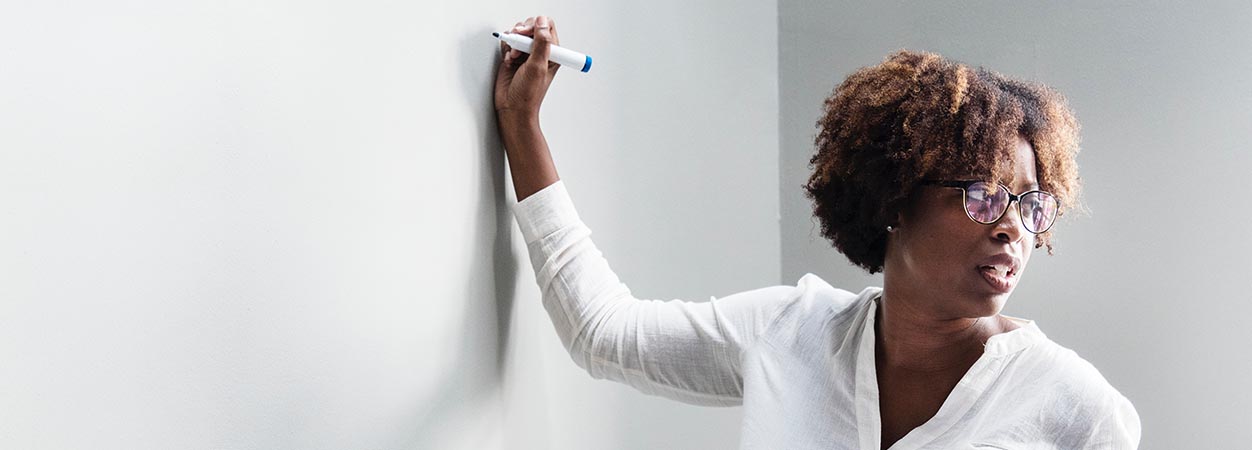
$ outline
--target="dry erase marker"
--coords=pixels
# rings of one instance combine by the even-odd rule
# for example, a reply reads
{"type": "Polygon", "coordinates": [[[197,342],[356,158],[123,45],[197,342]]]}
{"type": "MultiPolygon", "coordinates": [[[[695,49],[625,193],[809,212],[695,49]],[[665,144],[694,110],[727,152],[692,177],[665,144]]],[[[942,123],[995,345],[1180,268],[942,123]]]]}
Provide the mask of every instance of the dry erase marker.
{"type": "MultiPolygon", "coordinates": [[[[592,64],[592,57],[555,45],[550,45],[549,61],[583,72],[588,72],[592,64]]],[[[524,35],[513,33],[502,33],[492,32],[493,36],[506,43],[512,48],[528,54],[531,53],[533,39],[524,35]]]]}

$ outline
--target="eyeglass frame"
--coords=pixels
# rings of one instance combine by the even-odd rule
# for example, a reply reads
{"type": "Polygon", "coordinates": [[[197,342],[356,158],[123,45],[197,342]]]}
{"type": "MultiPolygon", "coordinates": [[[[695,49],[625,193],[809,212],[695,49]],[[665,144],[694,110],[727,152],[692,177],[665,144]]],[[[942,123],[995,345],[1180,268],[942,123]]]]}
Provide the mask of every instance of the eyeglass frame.
{"type": "Polygon", "coordinates": [[[1011,204],[1016,201],[1018,206],[1019,218],[1023,218],[1023,228],[1036,235],[1045,233],[1054,226],[1062,206],[1062,202],[1053,193],[1037,189],[1029,190],[1016,195],[1006,186],[1001,183],[995,184],[1008,193],[1009,199],[1005,207],[996,218],[988,222],[982,222],[974,218],[968,207],[968,188],[977,183],[988,183],[984,180],[937,180],[929,179],[920,181],[922,185],[937,185],[945,187],[962,189],[962,208],[970,219],[978,224],[990,225],[999,221],[1007,212],[1011,204]],[[1045,194],[1052,198],[1057,204],[1056,213],[1051,219],[1046,229],[1036,232],[1025,226],[1021,197],[1036,192],[1045,194]]]}

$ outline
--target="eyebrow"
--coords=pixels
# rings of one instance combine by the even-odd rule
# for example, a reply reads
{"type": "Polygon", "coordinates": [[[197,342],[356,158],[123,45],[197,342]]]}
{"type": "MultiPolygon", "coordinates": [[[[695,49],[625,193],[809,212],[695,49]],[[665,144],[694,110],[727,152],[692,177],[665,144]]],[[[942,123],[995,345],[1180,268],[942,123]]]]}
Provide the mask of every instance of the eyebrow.
{"type": "MultiPolygon", "coordinates": [[[[1026,185],[1025,189],[1019,192],[1024,192],[1032,190],[1041,190],[1041,186],[1038,182],[1034,182],[1026,185]]],[[[1008,183],[1001,182],[1001,184],[1007,187],[1011,190],[1013,189],[1012,184],[1008,183]]]]}
{"type": "MultiPolygon", "coordinates": [[[[1033,190],[1042,190],[1041,184],[1036,181],[1027,185],[1025,189],[1020,192],[1023,192],[1033,190]]],[[[955,179],[962,180],[975,180],[979,177],[969,176],[971,177],[955,177],[955,179]]],[[[1012,190],[1011,182],[1003,182],[998,182],[1011,189],[1012,190]]]]}

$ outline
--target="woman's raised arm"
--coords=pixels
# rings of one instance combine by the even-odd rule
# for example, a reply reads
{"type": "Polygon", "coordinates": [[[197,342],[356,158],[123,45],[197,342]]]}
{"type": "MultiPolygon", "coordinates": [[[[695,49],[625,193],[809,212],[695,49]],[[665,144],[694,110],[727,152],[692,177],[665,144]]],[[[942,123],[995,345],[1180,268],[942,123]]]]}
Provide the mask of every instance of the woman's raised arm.
{"type": "Polygon", "coordinates": [[[494,87],[494,101],[499,131],[506,153],[514,185],[516,198],[520,201],[559,180],[548,146],[539,126],[539,110],[543,99],[559,67],[558,63],[548,62],[549,45],[559,45],[555,23],[545,16],[538,16],[519,23],[510,31],[534,38],[531,55],[511,49],[504,42],[500,43],[503,60],[498,67],[494,87]]]}
{"type": "Polygon", "coordinates": [[[495,105],[500,133],[506,151],[518,201],[513,210],[521,228],[545,306],[564,345],[576,363],[596,378],[620,381],[643,392],[701,405],[738,405],[742,400],[742,378],[740,364],[743,354],[795,287],[775,285],[704,302],[645,300],[634,298],[590,239],[591,232],[580,219],[557,173],[539,124],[539,108],[559,65],[547,61],[550,45],[559,43],[554,22],[543,15],[519,22],[512,31],[535,39],[530,56],[501,44],[502,57],[495,83],[495,105]]]}
{"type": "Polygon", "coordinates": [[[804,290],[798,286],[769,286],[697,303],[676,299],[666,301],[637,299],[619,279],[590,238],[591,230],[580,220],[563,182],[559,181],[512,206],[524,237],[545,307],[563,344],[575,362],[595,378],[622,382],[642,392],[697,405],[730,406],[742,404],[743,375],[742,362],[775,317],[804,290]]]}

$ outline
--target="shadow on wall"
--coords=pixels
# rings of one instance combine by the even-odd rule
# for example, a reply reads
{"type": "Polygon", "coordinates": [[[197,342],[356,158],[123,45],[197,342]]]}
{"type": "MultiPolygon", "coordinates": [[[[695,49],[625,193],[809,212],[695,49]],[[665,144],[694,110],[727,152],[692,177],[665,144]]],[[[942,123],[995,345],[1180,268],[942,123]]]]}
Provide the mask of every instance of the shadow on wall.
{"type": "MultiPolygon", "coordinates": [[[[507,199],[505,156],[498,136],[493,101],[494,75],[500,60],[497,41],[488,38],[493,30],[485,27],[478,31],[463,35],[459,43],[459,66],[462,93],[474,115],[477,140],[474,149],[444,149],[444,151],[477,151],[481,156],[483,173],[490,174],[490,179],[483,176],[474,228],[473,262],[468,269],[471,279],[465,290],[463,322],[459,328],[461,335],[456,337],[455,362],[441,372],[441,378],[426,390],[428,394],[417,401],[416,427],[406,431],[416,433],[417,448],[437,448],[442,433],[454,432],[448,426],[481,412],[480,406],[496,398],[502,387],[518,268],[512,249],[512,217],[507,199]],[[487,233],[493,233],[493,239],[487,240],[487,233]]],[[[400,424],[408,428],[413,424],[400,424]]]]}

